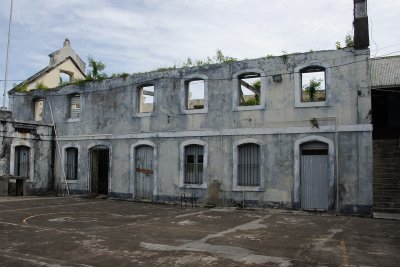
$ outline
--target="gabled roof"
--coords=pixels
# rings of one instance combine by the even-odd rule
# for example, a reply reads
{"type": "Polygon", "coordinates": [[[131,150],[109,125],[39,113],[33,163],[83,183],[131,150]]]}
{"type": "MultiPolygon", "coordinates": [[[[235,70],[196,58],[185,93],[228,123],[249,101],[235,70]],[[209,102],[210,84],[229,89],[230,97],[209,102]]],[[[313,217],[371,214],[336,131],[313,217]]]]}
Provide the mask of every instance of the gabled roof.
{"type": "MultiPolygon", "coordinates": [[[[16,86],[17,87],[23,84],[30,84],[44,75],[48,73],[70,59],[79,72],[85,77],[85,64],[79,56],[72,48],[69,39],[65,39],[64,43],[62,48],[49,54],[50,60],[49,65],[16,86]]],[[[15,87],[8,92],[11,93],[15,91],[15,87]]]]}
{"type": "Polygon", "coordinates": [[[394,56],[390,57],[386,57],[376,58],[371,59],[371,85],[373,88],[382,87],[393,87],[400,86],[400,56],[394,56]]]}

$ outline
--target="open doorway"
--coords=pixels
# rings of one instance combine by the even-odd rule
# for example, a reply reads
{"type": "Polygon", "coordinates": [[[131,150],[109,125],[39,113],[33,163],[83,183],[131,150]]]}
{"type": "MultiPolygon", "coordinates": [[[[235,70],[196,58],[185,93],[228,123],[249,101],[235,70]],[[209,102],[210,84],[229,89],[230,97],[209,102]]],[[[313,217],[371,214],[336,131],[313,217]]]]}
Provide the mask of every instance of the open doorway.
{"type": "Polygon", "coordinates": [[[90,165],[90,193],[95,194],[102,194],[107,195],[109,190],[109,169],[110,163],[109,148],[105,146],[96,146],[91,148],[89,153],[90,165]]]}

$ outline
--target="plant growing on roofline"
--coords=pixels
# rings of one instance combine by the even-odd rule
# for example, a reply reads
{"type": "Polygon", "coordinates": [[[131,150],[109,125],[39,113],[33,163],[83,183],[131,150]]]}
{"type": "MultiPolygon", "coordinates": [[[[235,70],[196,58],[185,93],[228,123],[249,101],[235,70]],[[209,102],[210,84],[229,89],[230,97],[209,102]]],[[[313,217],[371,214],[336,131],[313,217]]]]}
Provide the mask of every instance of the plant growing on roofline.
{"type": "MultiPolygon", "coordinates": [[[[354,38],[352,34],[348,33],[347,33],[345,37],[345,44],[346,46],[344,47],[354,47],[354,38]]],[[[337,50],[342,48],[341,43],[342,42],[336,41],[335,45],[337,50]]]]}
{"type": "Polygon", "coordinates": [[[86,78],[84,79],[79,79],[72,83],[80,86],[84,84],[84,83],[88,81],[103,80],[109,77],[107,75],[103,70],[105,69],[106,65],[100,61],[96,61],[92,56],[88,56],[88,69],[86,73],[86,78]]]}
{"type": "Polygon", "coordinates": [[[22,81],[22,83],[18,85],[15,83],[13,84],[13,88],[14,87],[16,92],[21,93],[27,92],[28,90],[27,91],[28,86],[25,80],[23,83],[22,81]]]}
{"type": "Polygon", "coordinates": [[[44,84],[41,80],[41,82],[36,83],[35,89],[40,90],[46,91],[50,88],[48,86],[44,85],[44,84]]]}
{"type": "Polygon", "coordinates": [[[92,56],[88,56],[88,62],[89,68],[86,75],[86,80],[103,80],[107,78],[107,74],[105,72],[101,72],[105,69],[106,65],[100,61],[98,61],[94,60],[92,56]]]}

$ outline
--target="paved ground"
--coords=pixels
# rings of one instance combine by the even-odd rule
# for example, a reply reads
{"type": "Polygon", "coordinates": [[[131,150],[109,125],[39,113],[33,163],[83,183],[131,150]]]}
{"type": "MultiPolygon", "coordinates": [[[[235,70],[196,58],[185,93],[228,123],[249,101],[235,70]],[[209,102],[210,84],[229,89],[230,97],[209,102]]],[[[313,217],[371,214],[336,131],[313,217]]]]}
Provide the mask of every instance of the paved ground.
{"type": "Polygon", "coordinates": [[[400,262],[400,221],[316,214],[278,210],[250,211],[227,209],[207,209],[100,199],[39,197],[23,198],[0,198],[0,266],[210,266],[214,265],[229,266],[399,266],[400,262]]]}

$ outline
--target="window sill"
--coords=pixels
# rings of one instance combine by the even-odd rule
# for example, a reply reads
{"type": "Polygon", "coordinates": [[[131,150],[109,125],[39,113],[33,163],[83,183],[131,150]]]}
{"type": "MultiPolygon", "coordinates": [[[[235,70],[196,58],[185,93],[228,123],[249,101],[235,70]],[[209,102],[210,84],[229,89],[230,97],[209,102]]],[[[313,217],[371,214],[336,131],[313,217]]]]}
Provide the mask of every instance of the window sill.
{"type": "Polygon", "coordinates": [[[260,110],[265,110],[265,105],[256,105],[252,106],[235,106],[233,109],[233,111],[243,111],[260,110]]]}
{"type": "Polygon", "coordinates": [[[66,182],[67,180],[67,184],[76,184],[78,180],[68,180],[67,178],[66,182]]]}
{"type": "Polygon", "coordinates": [[[203,183],[204,184],[184,184],[179,187],[182,189],[207,189],[207,184],[203,183]]]}
{"type": "Polygon", "coordinates": [[[144,112],[142,113],[136,113],[132,116],[135,117],[153,117],[155,116],[155,112],[144,112]]]}
{"type": "Polygon", "coordinates": [[[317,107],[331,107],[330,103],[329,103],[326,101],[322,101],[318,102],[304,102],[296,103],[295,108],[300,108],[317,107]]]}
{"type": "Polygon", "coordinates": [[[208,110],[206,109],[193,109],[189,110],[182,110],[181,109],[180,114],[186,115],[195,114],[204,114],[208,113],[208,110]]]}
{"type": "Polygon", "coordinates": [[[235,191],[245,191],[262,192],[266,190],[260,186],[233,186],[232,190],[235,191]]]}
{"type": "Polygon", "coordinates": [[[76,122],[80,122],[82,120],[79,118],[69,118],[65,121],[68,122],[72,123],[76,122]]]}

